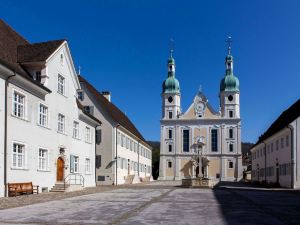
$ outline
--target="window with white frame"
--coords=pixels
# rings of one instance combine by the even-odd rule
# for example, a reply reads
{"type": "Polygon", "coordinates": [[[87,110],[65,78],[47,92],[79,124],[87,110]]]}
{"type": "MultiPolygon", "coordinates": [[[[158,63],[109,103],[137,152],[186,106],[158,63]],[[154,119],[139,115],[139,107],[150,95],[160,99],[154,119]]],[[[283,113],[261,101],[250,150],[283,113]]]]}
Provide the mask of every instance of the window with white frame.
{"type": "Polygon", "coordinates": [[[137,152],[137,143],[134,143],[134,152],[137,152]]]}
{"type": "Polygon", "coordinates": [[[49,150],[45,149],[40,148],[39,151],[39,157],[38,166],[39,170],[48,170],[48,151],[49,150]]]}
{"type": "Polygon", "coordinates": [[[90,173],[91,171],[91,165],[90,160],[91,159],[87,158],[85,160],[85,173],[90,173]]]}
{"type": "Polygon", "coordinates": [[[78,173],[79,171],[79,157],[75,156],[74,159],[74,173],[78,173]]]}
{"type": "Polygon", "coordinates": [[[126,140],[126,144],[127,142],[126,147],[128,150],[130,145],[130,140],[127,136],[126,140]]]}
{"type": "Polygon", "coordinates": [[[121,146],[124,147],[126,146],[126,138],[122,133],[122,141],[121,146]]]}
{"type": "Polygon", "coordinates": [[[229,138],[232,139],[233,137],[233,128],[230,128],[229,131],[229,138]]]}
{"type": "Polygon", "coordinates": [[[12,167],[15,168],[25,168],[25,145],[17,143],[13,143],[13,150],[12,167]]]}
{"type": "Polygon", "coordinates": [[[119,131],[117,134],[117,141],[118,145],[121,145],[121,133],[119,131]]]}
{"type": "Polygon", "coordinates": [[[65,116],[61,114],[58,114],[58,132],[63,133],[65,132],[65,116]]]}
{"type": "Polygon", "coordinates": [[[168,132],[168,138],[171,139],[172,139],[173,133],[172,134],[172,129],[169,129],[168,132]]]}
{"type": "Polygon", "coordinates": [[[39,125],[44,126],[42,127],[47,127],[48,125],[48,107],[42,104],[40,104],[39,107],[39,125]]]}
{"type": "Polygon", "coordinates": [[[85,130],[85,141],[87,142],[91,142],[91,129],[88,127],[86,127],[85,130]]]}
{"type": "Polygon", "coordinates": [[[211,151],[213,152],[217,152],[218,150],[218,130],[216,129],[212,129],[211,132],[211,151]]]}
{"type": "Polygon", "coordinates": [[[25,118],[25,96],[21,94],[18,92],[14,91],[13,96],[13,115],[20,118],[25,118]]]}
{"type": "Polygon", "coordinates": [[[79,123],[76,121],[74,121],[73,124],[73,138],[74,138],[78,139],[79,137],[79,123]]]}
{"type": "Polygon", "coordinates": [[[233,143],[230,143],[229,146],[229,152],[233,152],[234,151],[234,147],[233,143]]]}
{"type": "Polygon", "coordinates": [[[231,169],[233,168],[233,162],[232,161],[228,161],[228,168],[231,169]]]}
{"type": "Polygon", "coordinates": [[[65,93],[65,79],[62,75],[58,74],[58,93],[62,94],[63,96],[65,93]]]}

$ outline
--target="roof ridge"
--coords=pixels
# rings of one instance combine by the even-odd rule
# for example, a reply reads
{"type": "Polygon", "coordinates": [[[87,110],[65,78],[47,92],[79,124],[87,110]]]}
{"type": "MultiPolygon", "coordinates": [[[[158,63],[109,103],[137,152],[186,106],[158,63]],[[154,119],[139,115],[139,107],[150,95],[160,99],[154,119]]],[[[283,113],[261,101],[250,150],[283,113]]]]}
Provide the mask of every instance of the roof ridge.
{"type": "Polygon", "coordinates": [[[298,117],[300,116],[300,111],[299,109],[299,113],[297,109],[300,108],[300,99],[299,99],[296,101],[280,114],[276,119],[267,129],[258,139],[258,140],[255,145],[255,146],[262,142],[276,133],[292,122],[298,117]]]}
{"type": "Polygon", "coordinates": [[[92,95],[93,93],[92,92],[96,92],[96,94],[100,96],[101,100],[105,102],[102,102],[108,105],[109,106],[114,108],[112,109],[106,108],[104,105],[103,108],[114,121],[119,123],[119,124],[125,128],[131,133],[144,142],[150,146],[147,142],[143,136],[139,131],[134,124],[127,115],[114,104],[106,99],[97,89],[84,78],[80,75],[78,75],[79,80],[81,83],[85,83],[87,85],[92,89],[91,93],[92,95]],[[126,121],[118,121],[119,119],[121,120],[121,118],[117,118],[110,110],[117,110],[121,117],[122,115],[123,119],[127,120],[128,124],[126,124],[126,121]]]}
{"type": "Polygon", "coordinates": [[[37,45],[41,45],[49,43],[59,42],[63,42],[67,40],[68,39],[55,39],[57,40],[52,40],[40,42],[31,43],[24,45],[18,45],[21,46],[26,46],[31,45],[32,46],[37,45]]]}

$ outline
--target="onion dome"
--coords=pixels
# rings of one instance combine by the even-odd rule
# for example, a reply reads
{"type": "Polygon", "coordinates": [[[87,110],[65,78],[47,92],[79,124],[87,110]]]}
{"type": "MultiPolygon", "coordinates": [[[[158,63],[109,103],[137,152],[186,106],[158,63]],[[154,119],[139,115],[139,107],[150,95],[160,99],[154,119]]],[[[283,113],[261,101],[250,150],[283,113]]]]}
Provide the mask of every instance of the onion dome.
{"type": "MultiPolygon", "coordinates": [[[[220,87],[220,92],[224,91],[228,91],[239,92],[239,80],[233,73],[233,57],[231,54],[231,47],[229,43],[228,52],[228,54],[225,59],[226,71],[225,77],[221,80],[220,87]]],[[[231,42],[229,39],[230,43],[232,43],[231,42]]]]}
{"type": "Polygon", "coordinates": [[[168,75],[167,79],[163,82],[162,87],[162,91],[163,93],[180,94],[180,87],[179,82],[175,77],[175,61],[171,53],[171,55],[168,60],[168,75]]]}

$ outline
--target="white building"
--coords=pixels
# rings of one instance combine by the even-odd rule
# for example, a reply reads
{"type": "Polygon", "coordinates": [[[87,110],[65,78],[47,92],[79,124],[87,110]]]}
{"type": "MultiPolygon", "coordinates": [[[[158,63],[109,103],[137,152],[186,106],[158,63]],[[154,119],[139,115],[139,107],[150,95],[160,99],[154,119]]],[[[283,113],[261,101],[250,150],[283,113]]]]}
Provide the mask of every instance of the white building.
{"type": "Polygon", "coordinates": [[[181,95],[179,83],[175,76],[175,61],[172,55],[172,50],[168,63],[168,78],[163,82],[162,101],[161,138],[159,180],[179,180],[184,178],[205,177],[217,181],[239,181],[242,177],[241,131],[239,80],[233,74],[233,57],[230,52],[230,46],[225,60],[226,72],[225,76],[221,82],[219,95],[220,99],[220,111],[218,112],[211,107],[205,95],[199,90],[190,106],[185,113],[181,111],[181,95]]]}
{"type": "MultiPolygon", "coordinates": [[[[2,190],[6,183],[23,182],[32,182],[40,187],[40,191],[48,191],[58,182],[74,183],[73,179],[77,176],[79,186],[95,186],[95,127],[100,125],[100,121],[85,112],[77,99],[77,91],[80,87],[67,41],[62,40],[31,44],[2,21],[0,21],[0,38],[1,46],[6,46],[0,57],[0,77],[4,78],[10,76],[7,87],[7,113],[6,117],[0,110],[1,120],[6,119],[7,125],[3,135],[4,149],[0,149],[3,165],[0,178],[1,178],[2,190]]],[[[0,107],[2,110],[2,100],[0,107]]],[[[2,196],[5,191],[1,191],[2,196]]]]}
{"type": "Polygon", "coordinates": [[[300,146],[299,139],[300,141],[300,99],[289,108],[281,114],[278,118],[259,139],[257,143],[251,148],[252,162],[252,181],[255,182],[264,183],[270,185],[280,185],[281,187],[296,188],[300,188],[300,156],[299,152],[300,146]]]}
{"type": "Polygon", "coordinates": [[[152,173],[152,148],[147,143],[141,134],[127,116],[111,102],[110,92],[104,92],[100,93],[86,80],[80,76],[79,78],[82,91],[80,95],[81,102],[87,110],[102,122],[101,128],[96,132],[98,133],[97,137],[98,141],[96,147],[97,154],[96,171],[96,180],[97,184],[116,184],[133,183],[143,181],[149,181],[152,173]]]}

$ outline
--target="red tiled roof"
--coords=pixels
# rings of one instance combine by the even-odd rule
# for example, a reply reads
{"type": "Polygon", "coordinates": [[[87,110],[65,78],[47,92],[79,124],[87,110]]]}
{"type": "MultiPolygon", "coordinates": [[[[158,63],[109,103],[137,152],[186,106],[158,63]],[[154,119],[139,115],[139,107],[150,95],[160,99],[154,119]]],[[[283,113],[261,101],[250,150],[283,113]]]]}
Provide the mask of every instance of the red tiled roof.
{"type": "Polygon", "coordinates": [[[142,141],[147,145],[147,147],[151,148],[151,147],[137,129],[128,117],[116,106],[112,103],[110,102],[100,93],[86,80],[81,76],[78,76],[80,83],[84,84],[86,87],[95,98],[102,107],[102,108],[115,122],[119,124],[130,132],[142,141]]]}

